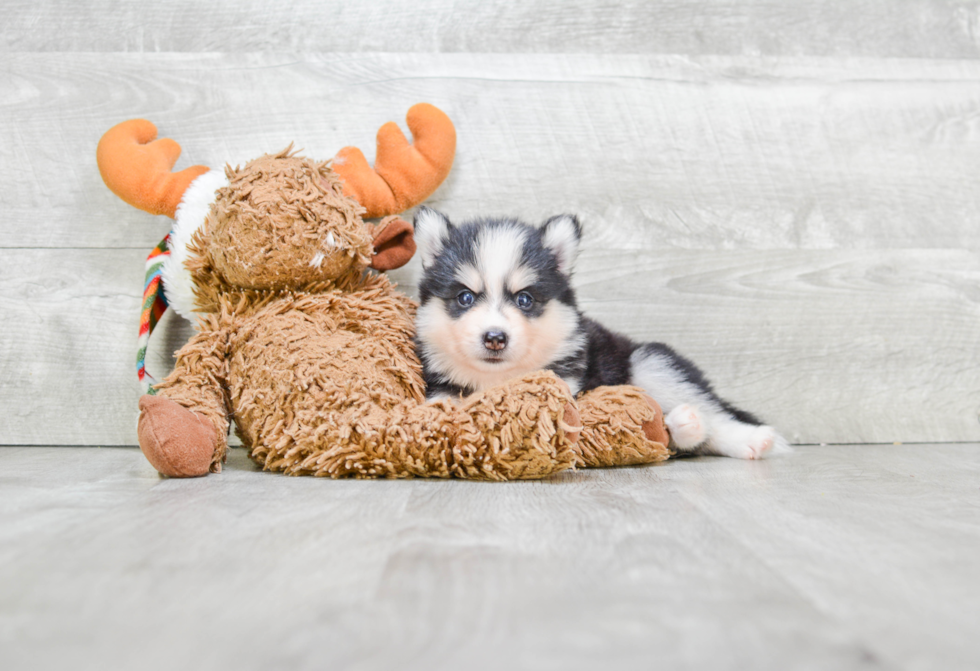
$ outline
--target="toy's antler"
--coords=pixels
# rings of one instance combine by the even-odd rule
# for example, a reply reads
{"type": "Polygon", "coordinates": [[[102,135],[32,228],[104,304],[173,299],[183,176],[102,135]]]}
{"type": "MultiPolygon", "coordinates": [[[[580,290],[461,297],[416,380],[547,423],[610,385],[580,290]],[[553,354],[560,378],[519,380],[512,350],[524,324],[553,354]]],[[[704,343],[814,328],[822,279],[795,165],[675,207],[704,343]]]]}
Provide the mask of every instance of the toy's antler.
{"type": "Polygon", "coordinates": [[[433,105],[422,103],[414,105],[408,112],[406,119],[415,143],[411,145],[394,122],[385,123],[377,132],[377,151],[374,170],[370,167],[361,151],[354,147],[345,147],[338,152],[333,168],[344,181],[346,194],[357,200],[367,210],[366,217],[379,217],[401,212],[420,203],[433,193],[449,173],[455,155],[456,135],[454,127],[447,115],[433,105]]]}
{"type": "Polygon", "coordinates": [[[184,192],[193,180],[208,171],[208,167],[197,165],[176,173],[170,172],[181,152],[180,144],[169,138],[156,139],[158,129],[150,122],[143,119],[134,119],[117,124],[103,135],[97,147],[97,161],[102,178],[108,187],[123,200],[133,206],[154,214],[165,214],[173,219],[184,192]]]}

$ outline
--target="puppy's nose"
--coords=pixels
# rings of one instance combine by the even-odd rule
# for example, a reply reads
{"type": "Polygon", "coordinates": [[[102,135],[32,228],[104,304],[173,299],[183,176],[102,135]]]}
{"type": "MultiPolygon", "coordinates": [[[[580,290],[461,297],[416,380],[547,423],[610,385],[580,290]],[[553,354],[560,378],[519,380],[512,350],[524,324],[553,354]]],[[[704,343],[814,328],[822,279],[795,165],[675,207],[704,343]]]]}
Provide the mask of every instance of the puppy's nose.
{"type": "Polygon", "coordinates": [[[506,333],[499,331],[489,331],[484,334],[483,338],[485,346],[488,350],[497,351],[501,351],[506,347],[507,339],[506,333]]]}

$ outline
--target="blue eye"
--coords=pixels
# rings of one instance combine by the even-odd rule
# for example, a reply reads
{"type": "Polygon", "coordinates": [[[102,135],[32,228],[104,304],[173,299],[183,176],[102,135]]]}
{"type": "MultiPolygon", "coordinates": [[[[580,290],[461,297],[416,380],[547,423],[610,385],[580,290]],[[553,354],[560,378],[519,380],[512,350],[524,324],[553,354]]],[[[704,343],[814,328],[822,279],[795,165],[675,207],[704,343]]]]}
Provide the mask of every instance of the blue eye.
{"type": "Polygon", "coordinates": [[[529,309],[533,305],[534,299],[527,291],[523,291],[518,293],[515,299],[517,305],[520,309],[525,310],[529,309]]]}
{"type": "Polygon", "coordinates": [[[468,307],[472,306],[475,300],[474,294],[470,291],[464,290],[457,295],[457,301],[460,306],[464,307],[468,307]]]}

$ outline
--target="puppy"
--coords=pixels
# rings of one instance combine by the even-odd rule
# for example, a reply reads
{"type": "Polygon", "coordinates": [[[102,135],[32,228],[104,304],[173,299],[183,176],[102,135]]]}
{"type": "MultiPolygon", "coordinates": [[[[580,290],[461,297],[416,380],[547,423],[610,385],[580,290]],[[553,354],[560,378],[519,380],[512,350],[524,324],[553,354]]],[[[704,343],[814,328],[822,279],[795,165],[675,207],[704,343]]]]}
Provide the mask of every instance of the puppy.
{"type": "Polygon", "coordinates": [[[663,343],[638,344],[588,318],[578,310],[570,280],[582,233],[578,218],[567,214],[553,217],[537,228],[513,219],[478,219],[456,226],[438,211],[422,206],[414,219],[415,238],[422,264],[416,342],[430,399],[471,394],[533,370],[549,369],[563,379],[575,394],[605,385],[633,384],[642,388],[662,406],[671,436],[671,447],[680,452],[699,452],[753,460],[788,447],[786,441],[771,427],[720,398],[699,368],[663,343]]]}

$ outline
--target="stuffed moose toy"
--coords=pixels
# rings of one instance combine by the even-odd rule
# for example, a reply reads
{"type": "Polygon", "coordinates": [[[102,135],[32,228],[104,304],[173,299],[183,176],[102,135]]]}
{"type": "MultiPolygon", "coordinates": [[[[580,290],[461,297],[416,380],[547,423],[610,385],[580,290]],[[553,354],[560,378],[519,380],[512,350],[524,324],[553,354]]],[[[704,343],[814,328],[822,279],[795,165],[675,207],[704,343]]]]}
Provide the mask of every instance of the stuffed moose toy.
{"type": "Polygon", "coordinates": [[[107,131],[98,145],[97,160],[104,181],[118,197],[141,210],[175,218],[161,272],[166,301],[196,325],[197,333],[177,354],[174,371],[140,399],[139,444],[148,461],[162,474],[179,478],[218,472],[225,458],[230,420],[253,460],[266,470],[331,477],[452,477],[499,480],[543,477],[574,466],[606,466],[656,462],[668,457],[663,419],[657,404],[633,387],[600,388],[573,400],[566,385],[551,372],[536,372],[464,399],[426,403],[420,364],[413,347],[415,303],[398,292],[382,272],[406,264],[415,250],[411,225],[393,215],[423,202],[446,177],[454,160],[456,136],[452,121],[436,107],[420,103],[409,110],[406,121],[415,141],[410,144],[393,122],[380,128],[374,168],[357,148],[343,148],[333,161],[318,162],[295,155],[290,148],[220,172],[200,165],[171,173],[181,149],[172,139],[156,139],[156,126],[145,120],[128,120],[107,131]],[[363,217],[383,219],[372,226],[363,217]]]}

